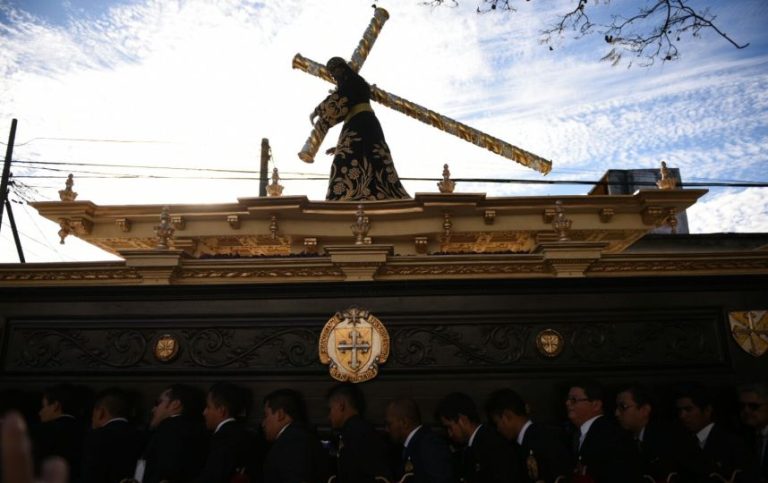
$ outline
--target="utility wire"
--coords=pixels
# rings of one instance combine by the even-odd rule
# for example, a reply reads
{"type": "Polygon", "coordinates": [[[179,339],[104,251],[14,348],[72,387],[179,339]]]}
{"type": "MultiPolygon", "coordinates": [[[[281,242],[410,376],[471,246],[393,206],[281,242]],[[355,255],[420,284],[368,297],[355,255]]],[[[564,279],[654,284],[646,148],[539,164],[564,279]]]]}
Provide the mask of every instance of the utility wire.
{"type": "MultiPolygon", "coordinates": [[[[613,186],[623,186],[627,183],[618,182],[583,180],[556,180],[522,179],[472,178],[451,178],[454,182],[493,184],[529,184],[562,185],[613,186]]],[[[79,179],[170,179],[203,180],[213,181],[217,180],[230,181],[234,180],[251,181],[259,181],[259,177],[224,177],[174,176],[127,174],[117,174],[113,175],[98,175],[80,176],[79,179]]],[[[746,182],[688,182],[678,183],[679,187],[756,187],[761,188],[768,187],[768,181],[746,182]]],[[[291,181],[327,181],[327,176],[322,177],[281,177],[280,180],[291,181]]],[[[40,175],[14,175],[14,178],[25,179],[61,179],[61,177],[40,175]]],[[[401,177],[400,179],[406,181],[427,181],[432,182],[441,181],[443,178],[401,177]]],[[[656,182],[643,182],[635,181],[633,186],[656,186],[656,182]]]]}

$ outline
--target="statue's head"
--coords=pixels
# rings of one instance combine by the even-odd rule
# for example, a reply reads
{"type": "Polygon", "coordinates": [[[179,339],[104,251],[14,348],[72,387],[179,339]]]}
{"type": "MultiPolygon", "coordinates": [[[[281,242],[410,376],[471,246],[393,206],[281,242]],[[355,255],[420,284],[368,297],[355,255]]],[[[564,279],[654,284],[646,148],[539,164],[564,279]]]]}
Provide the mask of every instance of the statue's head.
{"type": "Polygon", "coordinates": [[[344,78],[348,73],[351,69],[347,63],[343,58],[339,57],[333,57],[326,62],[326,67],[333,77],[338,81],[344,78]]]}

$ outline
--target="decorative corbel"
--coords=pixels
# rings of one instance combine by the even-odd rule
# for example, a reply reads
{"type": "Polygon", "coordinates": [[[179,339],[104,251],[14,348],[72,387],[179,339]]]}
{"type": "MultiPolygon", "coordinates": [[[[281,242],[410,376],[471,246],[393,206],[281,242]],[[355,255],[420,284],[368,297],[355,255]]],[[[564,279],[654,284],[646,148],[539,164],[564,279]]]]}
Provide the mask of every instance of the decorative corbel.
{"type": "Polygon", "coordinates": [[[648,206],[641,212],[642,220],[645,225],[651,225],[655,226],[661,224],[664,220],[664,212],[663,208],[656,206],[648,206]]]}
{"type": "Polygon", "coordinates": [[[304,253],[310,255],[318,255],[318,249],[317,238],[312,237],[310,238],[304,238],[304,253]]]}
{"type": "Polygon", "coordinates": [[[227,222],[231,228],[235,230],[240,229],[241,226],[241,222],[239,217],[240,216],[232,214],[234,215],[227,215],[227,222]]]}
{"type": "Polygon", "coordinates": [[[72,229],[76,235],[81,236],[87,235],[91,233],[93,225],[93,222],[87,219],[83,218],[74,218],[70,220],[70,225],[72,229]]]}
{"type": "Polygon", "coordinates": [[[494,210],[485,210],[484,215],[484,223],[487,225],[493,225],[495,221],[496,215],[496,211],[494,210]]]}
{"type": "Polygon", "coordinates": [[[176,230],[181,231],[185,230],[186,226],[186,221],[184,217],[180,215],[173,215],[171,218],[171,222],[173,226],[176,230]]]}
{"type": "Polygon", "coordinates": [[[130,232],[131,228],[131,224],[132,225],[130,220],[126,218],[117,218],[115,221],[116,225],[120,228],[121,231],[125,233],[130,232]]]}
{"type": "Polygon", "coordinates": [[[424,236],[419,236],[414,238],[414,244],[416,253],[421,254],[426,254],[428,246],[428,237],[424,236]]]}
{"type": "Polygon", "coordinates": [[[451,213],[445,210],[444,214],[444,218],[442,226],[443,228],[443,242],[448,243],[452,235],[452,228],[453,224],[451,218],[451,213]]]}
{"type": "Polygon", "coordinates": [[[599,212],[599,218],[602,223],[609,223],[614,215],[616,211],[612,208],[602,208],[599,212]]]}

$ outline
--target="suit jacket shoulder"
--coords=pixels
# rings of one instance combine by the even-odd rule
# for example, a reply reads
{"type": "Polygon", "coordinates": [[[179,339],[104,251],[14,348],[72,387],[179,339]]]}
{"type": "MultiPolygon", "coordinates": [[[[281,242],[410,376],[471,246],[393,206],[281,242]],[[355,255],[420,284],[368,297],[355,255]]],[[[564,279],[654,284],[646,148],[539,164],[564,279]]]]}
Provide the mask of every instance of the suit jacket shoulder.
{"type": "MultiPolygon", "coordinates": [[[[404,451],[405,457],[405,467],[410,460],[415,483],[449,483],[454,481],[453,469],[450,450],[447,442],[438,436],[427,427],[421,427],[414,434],[404,451]]],[[[402,468],[404,473],[407,468],[402,468]]]]}
{"type": "Polygon", "coordinates": [[[463,472],[468,481],[487,482],[514,482],[521,481],[522,469],[519,458],[515,451],[513,446],[493,429],[485,425],[481,425],[478,429],[471,447],[467,448],[467,457],[463,467],[463,472]]]}
{"type": "Polygon", "coordinates": [[[524,464],[530,480],[535,481],[542,479],[548,483],[552,482],[559,476],[568,476],[572,471],[574,465],[572,456],[566,443],[566,434],[559,428],[534,422],[528,427],[525,433],[522,445],[524,464]],[[529,457],[533,457],[535,461],[535,468],[530,468],[527,461],[529,457]]]}
{"type": "Polygon", "coordinates": [[[101,428],[91,431],[86,438],[84,455],[82,480],[86,483],[118,483],[123,479],[133,477],[141,448],[141,440],[138,431],[125,421],[114,421],[101,428]]]}

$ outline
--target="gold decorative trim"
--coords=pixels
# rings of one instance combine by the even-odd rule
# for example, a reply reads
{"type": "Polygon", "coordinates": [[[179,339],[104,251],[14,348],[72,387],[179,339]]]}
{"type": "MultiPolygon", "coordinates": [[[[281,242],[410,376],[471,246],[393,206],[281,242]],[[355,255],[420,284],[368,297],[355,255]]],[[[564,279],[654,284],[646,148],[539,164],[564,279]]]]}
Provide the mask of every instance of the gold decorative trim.
{"type": "Polygon", "coordinates": [[[563,351],[565,343],[563,336],[560,333],[553,329],[545,329],[536,334],[536,346],[540,354],[546,357],[551,358],[557,357],[563,351]]]}
{"type": "Polygon", "coordinates": [[[300,267],[292,268],[288,267],[278,268],[250,269],[223,269],[209,268],[182,269],[177,273],[177,278],[182,279],[223,279],[229,281],[258,279],[301,278],[343,278],[344,274],[339,268],[330,266],[321,268],[312,268],[300,267]]]}
{"type": "Polygon", "coordinates": [[[414,248],[417,254],[426,254],[428,247],[428,237],[424,236],[418,236],[414,238],[414,248]]]}
{"type": "Polygon", "coordinates": [[[388,332],[380,320],[366,310],[353,306],[341,312],[337,312],[325,325],[319,337],[318,349],[320,362],[329,366],[329,374],[336,380],[357,383],[368,381],[376,377],[380,366],[387,361],[390,350],[390,340],[388,332]]]}
{"type": "Polygon", "coordinates": [[[685,272],[703,272],[744,271],[765,273],[768,269],[768,258],[744,259],[709,260],[705,259],[695,260],[676,260],[667,258],[647,261],[641,260],[607,261],[603,259],[590,266],[588,273],[626,273],[649,272],[680,272],[680,275],[685,275],[685,272]]]}
{"type": "Polygon", "coordinates": [[[12,271],[0,271],[0,281],[5,282],[51,281],[87,281],[126,280],[137,280],[143,278],[136,270],[128,269],[84,270],[78,270],[63,269],[57,270],[28,271],[26,270],[12,271]]]}
{"type": "Polygon", "coordinates": [[[385,265],[378,271],[377,278],[390,277],[429,276],[433,277],[459,275],[532,274],[551,274],[551,270],[541,261],[529,263],[480,263],[443,264],[393,265],[385,265]]]}
{"type": "Polygon", "coordinates": [[[163,334],[157,338],[154,345],[153,354],[158,361],[165,363],[170,362],[175,359],[179,352],[180,346],[178,339],[170,334],[163,334]]]}

